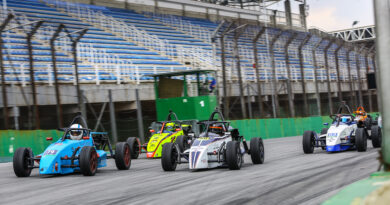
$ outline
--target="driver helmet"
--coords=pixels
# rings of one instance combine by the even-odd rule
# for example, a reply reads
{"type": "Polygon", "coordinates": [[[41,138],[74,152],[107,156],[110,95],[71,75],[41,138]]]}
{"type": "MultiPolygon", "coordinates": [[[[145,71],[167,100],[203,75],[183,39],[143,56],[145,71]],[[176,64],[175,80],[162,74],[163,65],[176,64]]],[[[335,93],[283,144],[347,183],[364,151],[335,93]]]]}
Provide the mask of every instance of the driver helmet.
{"type": "Polygon", "coordinates": [[[166,123],[165,128],[166,131],[174,132],[175,130],[175,123],[171,122],[170,123],[166,123]]]}
{"type": "MultiPolygon", "coordinates": [[[[75,129],[74,129],[70,131],[70,139],[73,140],[81,140],[83,131],[80,129],[81,130],[75,129]]],[[[74,124],[69,128],[84,128],[79,124],[74,124]]]]}
{"type": "Polygon", "coordinates": [[[344,123],[349,123],[351,121],[351,117],[347,116],[343,116],[342,118],[341,116],[341,121],[344,123]]]}
{"type": "Polygon", "coordinates": [[[210,132],[221,135],[223,134],[223,129],[222,125],[214,124],[212,125],[210,125],[209,128],[209,132],[210,132]]]}

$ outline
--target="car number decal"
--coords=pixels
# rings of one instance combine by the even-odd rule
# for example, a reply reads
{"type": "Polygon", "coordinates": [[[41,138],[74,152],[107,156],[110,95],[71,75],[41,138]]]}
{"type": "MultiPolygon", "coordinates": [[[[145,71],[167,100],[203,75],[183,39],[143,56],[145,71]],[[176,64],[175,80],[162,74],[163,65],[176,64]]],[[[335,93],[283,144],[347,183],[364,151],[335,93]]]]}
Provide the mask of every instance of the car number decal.
{"type": "Polygon", "coordinates": [[[45,151],[44,155],[54,155],[59,151],[57,150],[49,150],[45,151]]]}

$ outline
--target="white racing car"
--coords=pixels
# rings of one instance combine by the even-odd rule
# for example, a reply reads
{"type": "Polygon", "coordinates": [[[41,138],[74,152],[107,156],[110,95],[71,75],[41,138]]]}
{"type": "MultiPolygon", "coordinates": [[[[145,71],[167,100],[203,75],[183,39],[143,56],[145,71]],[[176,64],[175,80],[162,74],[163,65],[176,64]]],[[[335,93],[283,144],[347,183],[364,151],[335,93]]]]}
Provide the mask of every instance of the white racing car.
{"type": "MultiPolygon", "coordinates": [[[[303,135],[302,146],[303,144],[303,150],[305,154],[313,153],[315,147],[320,147],[328,152],[335,152],[348,150],[355,149],[359,152],[364,152],[367,148],[367,138],[372,140],[373,147],[381,147],[381,134],[379,129],[374,128],[375,131],[371,131],[371,135],[369,135],[366,126],[358,126],[358,123],[353,119],[356,118],[352,114],[348,106],[344,102],[338,110],[339,114],[331,115],[332,121],[333,119],[332,125],[328,128],[323,128],[320,135],[313,131],[305,131],[303,135]],[[349,114],[341,114],[342,108],[346,108],[349,114]]],[[[326,122],[324,125],[328,125],[326,122]]]]}
{"type": "Polygon", "coordinates": [[[191,170],[204,169],[227,166],[230,170],[236,170],[240,169],[244,161],[243,155],[246,153],[251,155],[251,157],[253,164],[262,164],[264,161],[264,148],[262,138],[252,138],[250,142],[250,150],[243,136],[239,135],[238,129],[230,129],[229,122],[225,121],[221,113],[216,109],[211,115],[208,121],[202,121],[198,123],[204,127],[204,132],[200,134],[200,136],[193,141],[189,141],[184,147],[176,143],[167,143],[163,145],[161,163],[164,171],[175,171],[177,164],[184,163],[189,163],[189,169],[191,170]],[[222,121],[215,120],[214,118],[217,113],[222,121]]]}

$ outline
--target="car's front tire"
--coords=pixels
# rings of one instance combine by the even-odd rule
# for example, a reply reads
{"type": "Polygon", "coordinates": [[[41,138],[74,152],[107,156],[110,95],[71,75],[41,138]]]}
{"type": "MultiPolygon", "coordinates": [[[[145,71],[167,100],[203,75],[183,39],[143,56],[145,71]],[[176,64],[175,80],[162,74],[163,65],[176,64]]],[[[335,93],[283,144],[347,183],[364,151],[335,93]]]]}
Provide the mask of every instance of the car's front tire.
{"type": "Polygon", "coordinates": [[[129,144],[131,156],[131,159],[137,159],[139,157],[140,149],[140,144],[137,138],[135,137],[129,137],[126,142],[129,144]]]}
{"type": "Polygon", "coordinates": [[[162,150],[162,154],[161,161],[162,167],[164,171],[175,171],[176,167],[177,167],[178,155],[179,154],[176,148],[174,143],[167,143],[163,145],[162,150]]]}
{"type": "Polygon", "coordinates": [[[240,145],[238,141],[229,141],[226,145],[226,161],[228,166],[230,170],[238,170],[241,168],[242,164],[242,155],[240,149],[240,145]]]}
{"type": "Polygon", "coordinates": [[[176,140],[177,141],[175,141],[179,148],[180,152],[183,152],[191,147],[190,146],[188,143],[188,137],[184,135],[181,135],[177,137],[176,140]]]}
{"type": "Polygon", "coordinates": [[[30,159],[34,156],[32,156],[32,152],[29,148],[21,147],[16,150],[13,157],[13,166],[14,172],[17,177],[26,177],[30,176],[32,169],[31,167],[33,166],[33,160],[30,159]]]}
{"type": "Polygon", "coordinates": [[[373,125],[371,128],[371,136],[372,144],[374,148],[378,148],[381,147],[382,138],[382,134],[381,129],[378,125],[373,125]]]}
{"type": "Polygon", "coordinates": [[[358,152],[362,152],[366,151],[367,147],[367,136],[365,128],[357,128],[357,130],[355,132],[355,141],[356,147],[358,152]]]}
{"type": "Polygon", "coordinates": [[[303,146],[303,150],[305,154],[309,154],[313,153],[314,149],[315,141],[315,136],[313,131],[305,131],[303,135],[302,144],[303,146]]]}
{"type": "Polygon", "coordinates": [[[130,168],[131,164],[131,152],[129,144],[126,142],[120,142],[116,144],[115,155],[115,161],[116,165],[119,170],[127,170],[130,168]]]}
{"type": "Polygon", "coordinates": [[[250,153],[253,164],[263,164],[264,162],[264,147],[263,142],[261,138],[252,138],[250,141],[250,153]]]}
{"type": "Polygon", "coordinates": [[[97,153],[94,147],[90,146],[85,146],[84,148],[83,146],[80,152],[79,157],[80,172],[85,176],[92,176],[96,174],[98,164],[97,153]]]}

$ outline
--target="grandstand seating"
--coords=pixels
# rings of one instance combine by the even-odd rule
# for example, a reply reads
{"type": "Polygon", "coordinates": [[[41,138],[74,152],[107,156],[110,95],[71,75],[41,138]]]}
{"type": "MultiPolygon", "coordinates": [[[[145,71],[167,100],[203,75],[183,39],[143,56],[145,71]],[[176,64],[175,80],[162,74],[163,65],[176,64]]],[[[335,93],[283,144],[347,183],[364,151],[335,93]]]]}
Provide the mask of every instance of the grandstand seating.
{"type": "MultiPolygon", "coordinates": [[[[146,80],[151,79],[144,75],[160,72],[183,70],[194,68],[220,69],[221,64],[219,40],[214,47],[210,39],[212,32],[217,28],[218,23],[202,19],[171,15],[152,14],[148,12],[140,13],[130,10],[74,3],[68,4],[54,0],[27,0],[23,2],[16,0],[7,0],[7,7],[18,16],[19,20],[30,21],[45,20],[43,31],[36,33],[37,37],[33,40],[35,80],[39,82],[48,83],[53,82],[50,47],[48,41],[55,28],[61,23],[65,24],[70,33],[88,27],[88,31],[82,39],[78,49],[80,78],[81,82],[93,83],[102,81],[115,82],[124,82],[146,80]],[[91,12],[95,15],[106,18],[110,21],[117,21],[117,25],[127,25],[132,31],[141,33],[135,38],[131,32],[118,31],[118,27],[105,23],[100,23],[91,17],[91,12]],[[191,67],[184,63],[192,59],[191,67]],[[215,58],[211,55],[216,54],[215,58]]],[[[3,34],[4,43],[3,47],[7,81],[20,81],[26,84],[29,80],[27,47],[25,35],[20,28],[3,34]]],[[[293,32],[285,30],[273,48],[277,80],[288,79],[287,69],[291,69],[291,80],[302,80],[297,48],[307,33],[296,31],[298,34],[289,47],[288,52],[290,67],[286,68],[284,45],[293,32]]],[[[246,80],[254,81],[256,78],[253,66],[254,61],[252,40],[260,28],[256,26],[248,26],[238,40],[240,59],[243,75],[246,80]]],[[[319,37],[313,36],[303,49],[305,80],[314,80],[314,69],[317,73],[317,80],[327,80],[324,58],[324,48],[329,41],[324,41],[316,51],[318,68],[314,68],[312,50],[315,44],[319,42],[319,37]]],[[[67,82],[74,82],[74,74],[73,61],[69,38],[67,41],[64,32],[57,44],[56,56],[60,81],[67,82]]],[[[269,50],[269,41],[282,31],[276,28],[267,30],[257,42],[258,55],[260,66],[260,79],[267,81],[272,79],[272,73],[271,56],[269,50]]],[[[229,33],[225,40],[227,71],[230,80],[237,80],[237,75],[233,44],[234,33],[229,33]]],[[[337,80],[334,52],[337,46],[333,44],[328,51],[329,59],[329,75],[331,80],[337,80]]],[[[341,80],[349,80],[346,63],[346,49],[342,48],[338,56],[341,70],[341,80]]],[[[353,51],[350,56],[351,72],[353,79],[357,78],[355,54],[353,51]]],[[[366,68],[364,58],[360,55],[361,68],[366,68]]],[[[361,69],[361,76],[365,75],[365,69],[361,69]]],[[[372,61],[369,59],[369,67],[372,68],[372,61]]]]}

